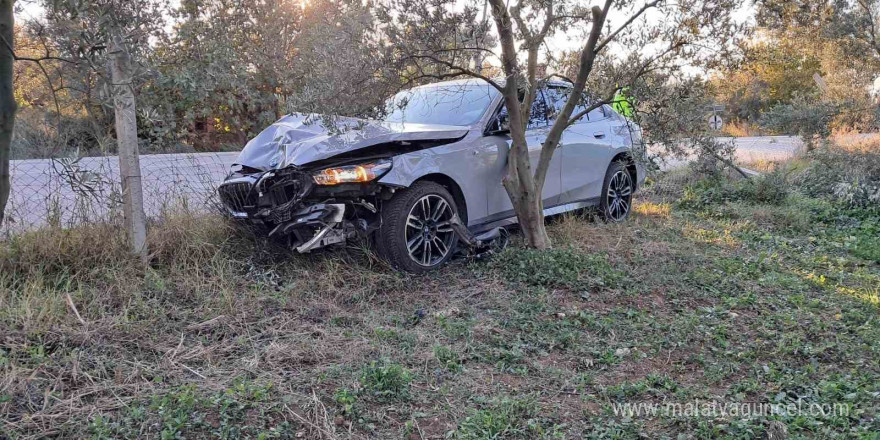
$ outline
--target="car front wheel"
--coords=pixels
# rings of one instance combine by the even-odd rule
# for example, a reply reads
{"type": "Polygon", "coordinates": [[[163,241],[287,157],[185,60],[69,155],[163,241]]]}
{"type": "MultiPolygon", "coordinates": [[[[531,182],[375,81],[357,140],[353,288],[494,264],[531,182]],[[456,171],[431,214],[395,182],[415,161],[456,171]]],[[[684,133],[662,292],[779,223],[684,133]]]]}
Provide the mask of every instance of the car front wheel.
{"type": "Polygon", "coordinates": [[[600,203],[600,214],[605,221],[610,223],[615,222],[622,222],[628,217],[632,204],[632,197],[634,190],[634,186],[632,177],[624,163],[618,162],[613,162],[610,166],[605,176],[600,203]]]}
{"type": "Polygon", "coordinates": [[[397,269],[413,272],[425,272],[440,266],[452,257],[457,241],[451,222],[454,215],[458,213],[457,207],[451,194],[442,186],[434,182],[424,181],[397,192],[382,208],[382,224],[377,232],[376,245],[378,253],[397,269]]]}

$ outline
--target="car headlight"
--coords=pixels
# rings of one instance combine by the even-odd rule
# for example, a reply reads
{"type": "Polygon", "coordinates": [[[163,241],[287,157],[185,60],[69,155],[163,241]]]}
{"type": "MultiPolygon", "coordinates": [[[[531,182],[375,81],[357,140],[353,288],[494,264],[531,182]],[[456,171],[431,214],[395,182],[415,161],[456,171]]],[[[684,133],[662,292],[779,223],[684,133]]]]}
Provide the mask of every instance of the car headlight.
{"type": "Polygon", "coordinates": [[[389,171],[392,165],[392,161],[387,159],[369,163],[336,167],[324,169],[313,174],[313,179],[317,185],[335,185],[347,183],[363,183],[372,181],[380,177],[389,171]]]}

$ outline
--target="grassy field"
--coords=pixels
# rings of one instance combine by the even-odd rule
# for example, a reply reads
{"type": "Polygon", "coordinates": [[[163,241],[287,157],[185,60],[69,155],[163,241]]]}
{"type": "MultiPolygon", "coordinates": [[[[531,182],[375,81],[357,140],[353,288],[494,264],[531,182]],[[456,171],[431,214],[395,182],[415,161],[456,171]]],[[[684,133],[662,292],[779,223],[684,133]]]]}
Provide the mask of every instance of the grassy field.
{"type": "MultiPolygon", "coordinates": [[[[549,227],[555,248],[545,253],[525,249],[515,240],[506,253],[485,261],[458,261],[429,276],[413,277],[393,272],[362,249],[353,248],[300,257],[265,248],[217,218],[177,217],[151,229],[152,265],[146,270],[123,254],[120,234],[102,226],[73,231],[42,231],[10,241],[0,252],[0,437],[23,438],[306,438],[472,439],[805,438],[879,439],[880,425],[880,223],[876,206],[857,207],[790,190],[789,174],[777,172],[750,182],[699,180],[679,172],[654,181],[639,195],[632,218],[622,225],[606,225],[578,215],[553,219],[549,227]]],[[[809,160],[790,169],[810,169],[809,160]]]]}

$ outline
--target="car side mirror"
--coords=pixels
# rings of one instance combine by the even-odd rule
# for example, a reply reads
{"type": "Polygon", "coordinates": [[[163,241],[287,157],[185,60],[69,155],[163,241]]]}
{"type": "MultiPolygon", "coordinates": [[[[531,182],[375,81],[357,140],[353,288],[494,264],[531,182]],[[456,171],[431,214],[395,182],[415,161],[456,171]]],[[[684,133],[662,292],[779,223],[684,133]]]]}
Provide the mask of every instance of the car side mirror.
{"type": "Polygon", "coordinates": [[[486,131],[486,135],[494,135],[507,134],[510,132],[510,128],[509,119],[506,114],[498,114],[490,123],[486,131]]]}

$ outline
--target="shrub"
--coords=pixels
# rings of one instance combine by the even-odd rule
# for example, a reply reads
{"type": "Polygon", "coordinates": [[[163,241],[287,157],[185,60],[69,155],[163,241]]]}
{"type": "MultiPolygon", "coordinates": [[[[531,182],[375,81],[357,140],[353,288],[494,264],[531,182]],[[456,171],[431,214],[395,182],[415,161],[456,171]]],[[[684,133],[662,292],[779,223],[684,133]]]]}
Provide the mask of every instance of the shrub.
{"type": "Polygon", "coordinates": [[[789,193],[789,186],[781,172],[772,172],[767,174],[755,177],[751,179],[740,181],[735,188],[735,196],[736,200],[758,204],[780,204],[785,200],[789,193]]]}
{"type": "Polygon", "coordinates": [[[760,123],[764,128],[777,133],[795,133],[803,138],[808,150],[812,150],[816,144],[816,138],[823,140],[828,138],[832,132],[831,125],[835,117],[840,114],[841,108],[830,103],[804,96],[797,96],[789,103],[781,103],[774,106],[762,115],[760,123]]]}
{"type": "Polygon", "coordinates": [[[809,196],[826,198],[847,207],[870,207],[880,205],[880,150],[847,150],[836,146],[813,151],[805,156],[806,165],[792,172],[792,183],[802,192],[809,196]]]}

